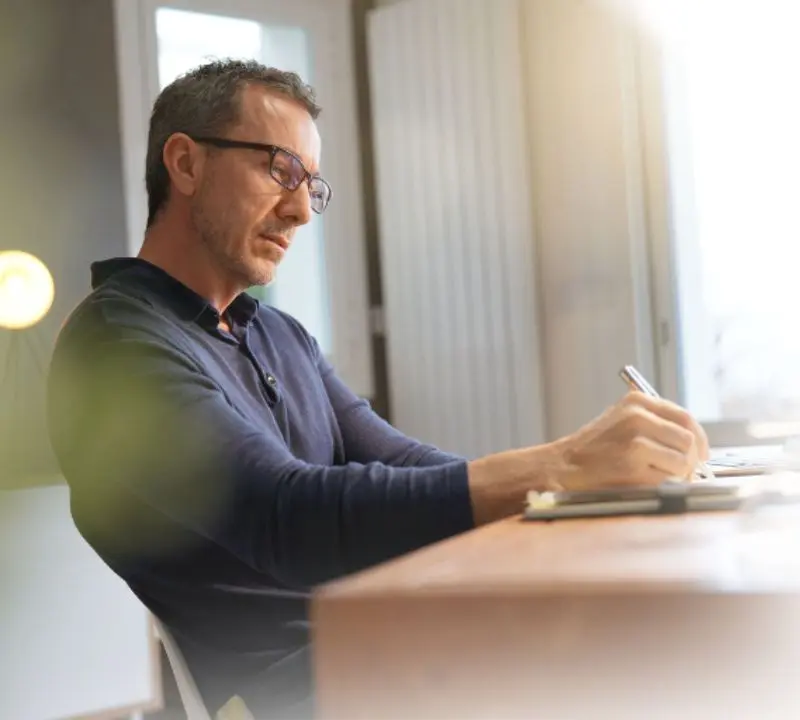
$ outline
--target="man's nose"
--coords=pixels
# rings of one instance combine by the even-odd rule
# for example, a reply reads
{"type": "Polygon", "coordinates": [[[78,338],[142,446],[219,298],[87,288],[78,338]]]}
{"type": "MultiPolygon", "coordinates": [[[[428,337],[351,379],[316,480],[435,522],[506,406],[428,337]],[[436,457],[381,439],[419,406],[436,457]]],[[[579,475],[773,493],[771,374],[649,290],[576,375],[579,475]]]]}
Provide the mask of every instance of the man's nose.
{"type": "Polygon", "coordinates": [[[309,187],[307,182],[303,182],[296,190],[292,191],[288,190],[284,190],[281,201],[276,209],[277,214],[283,219],[287,221],[291,221],[294,225],[305,225],[310,221],[312,212],[311,208],[309,187]]]}

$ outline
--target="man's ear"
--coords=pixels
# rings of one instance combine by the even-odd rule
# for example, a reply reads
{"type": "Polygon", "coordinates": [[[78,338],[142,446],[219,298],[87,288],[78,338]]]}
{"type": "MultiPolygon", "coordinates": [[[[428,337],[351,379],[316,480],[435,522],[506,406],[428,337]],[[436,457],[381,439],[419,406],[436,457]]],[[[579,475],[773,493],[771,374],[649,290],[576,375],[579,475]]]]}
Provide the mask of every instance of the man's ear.
{"type": "Polygon", "coordinates": [[[186,135],[182,133],[175,133],[169,137],[164,146],[162,158],[175,191],[187,197],[192,197],[200,186],[206,154],[203,148],[186,135]]]}

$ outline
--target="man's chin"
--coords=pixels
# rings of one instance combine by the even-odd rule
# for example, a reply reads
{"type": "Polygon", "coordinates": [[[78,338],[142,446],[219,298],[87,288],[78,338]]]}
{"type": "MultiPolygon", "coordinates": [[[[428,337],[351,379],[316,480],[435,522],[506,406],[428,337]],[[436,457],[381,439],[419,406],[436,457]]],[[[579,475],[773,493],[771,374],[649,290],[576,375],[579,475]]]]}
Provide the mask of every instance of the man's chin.
{"type": "Polygon", "coordinates": [[[265,287],[274,283],[277,273],[277,264],[271,261],[262,261],[251,267],[248,279],[251,286],[256,286],[265,287]]]}

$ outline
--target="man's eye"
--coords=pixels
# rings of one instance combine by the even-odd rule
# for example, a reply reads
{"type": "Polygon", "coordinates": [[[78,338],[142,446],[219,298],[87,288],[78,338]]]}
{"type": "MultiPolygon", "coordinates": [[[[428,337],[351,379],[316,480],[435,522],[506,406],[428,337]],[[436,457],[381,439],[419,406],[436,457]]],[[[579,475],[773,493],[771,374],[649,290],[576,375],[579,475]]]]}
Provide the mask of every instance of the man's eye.
{"type": "Polygon", "coordinates": [[[272,168],[272,175],[276,180],[282,184],[291,184],[292,176],[290,171],[288,168],[280,166],[276,164],[272,168]]]}

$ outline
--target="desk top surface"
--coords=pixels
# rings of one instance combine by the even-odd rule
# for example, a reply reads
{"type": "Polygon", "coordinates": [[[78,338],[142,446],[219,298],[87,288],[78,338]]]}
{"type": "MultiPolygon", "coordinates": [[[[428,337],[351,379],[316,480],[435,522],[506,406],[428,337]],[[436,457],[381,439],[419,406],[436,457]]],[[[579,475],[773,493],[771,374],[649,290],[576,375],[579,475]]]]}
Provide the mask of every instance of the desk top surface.
{"type": "Polygon", "coordinates": [[[549,523],[527,522],[515,517],[470,532],[321,588],[316,600],[334,600],[370,596],[404,596],[474,594],[567,596],[593,593],[690,593],[707,594],[800,591],[800,506],[763,509],[753,514],[733,513],[710,513],[663,517],[637,517],[561,521],[549,523]]]}

